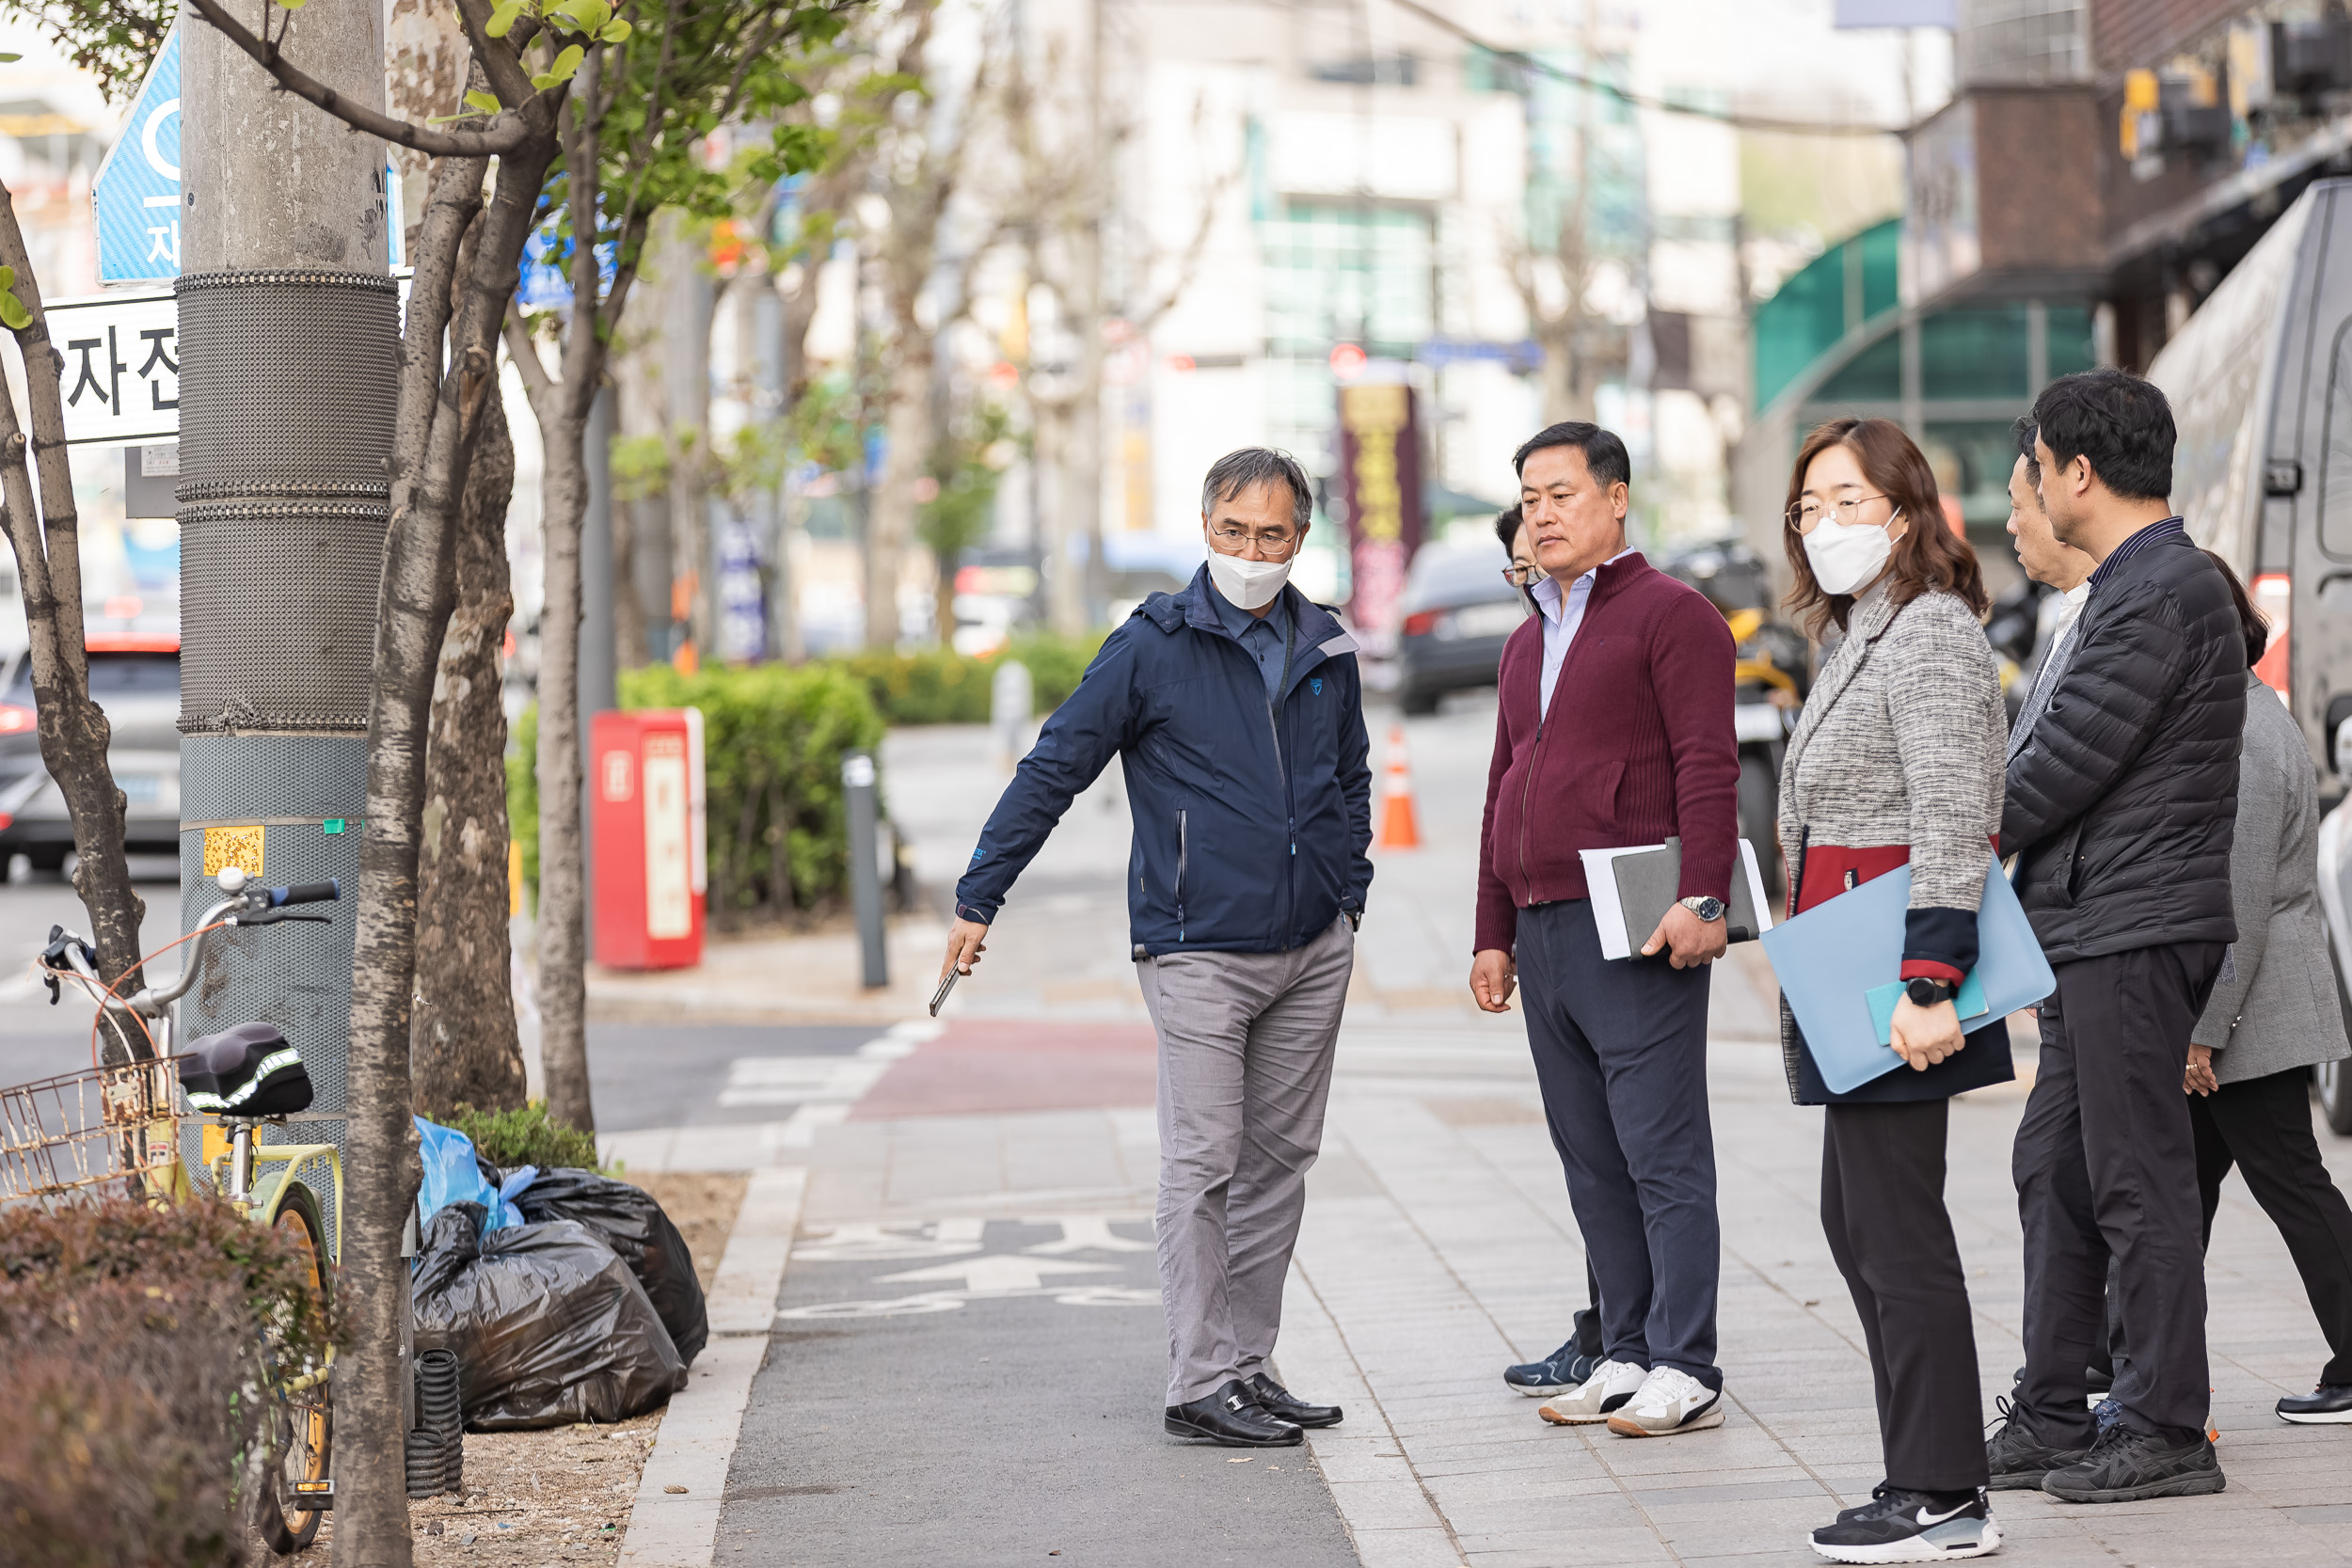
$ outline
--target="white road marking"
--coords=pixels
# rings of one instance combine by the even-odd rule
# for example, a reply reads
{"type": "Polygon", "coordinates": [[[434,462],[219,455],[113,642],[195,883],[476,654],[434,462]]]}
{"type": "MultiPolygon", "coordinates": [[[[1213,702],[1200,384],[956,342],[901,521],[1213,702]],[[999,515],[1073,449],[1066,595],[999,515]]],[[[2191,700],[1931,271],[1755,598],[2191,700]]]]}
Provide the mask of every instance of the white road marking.
{"type": "Polygon", "coordinates": [[[1138,1214],[1083,1214],[1044,1216],[1022,1220],[1023,1224],[1035,1226],[1057,1225],[1062,1233],[1058,1240],[1026,1246],[1022,1251],[1036,1256],[1062,1256],[1080,1251],[1098,1251],[1118,1253],[1154,1252],[1155,1243],[1117,1235],[1108,1228],[1113,1220],[1133,1223],[1147,1221],[1149,1216],[1138,1214]]]}
{"type": "Polygon", "coordinates": [[[1116,1272],[1112,1265],[1065,1261],[1011,1255],[991,1255],[877,1276],[875,1283],[924,1283],[962,1279],[966,1294],[974,1296],[1039,1291],[1044,1275],[1116,1272]]]}

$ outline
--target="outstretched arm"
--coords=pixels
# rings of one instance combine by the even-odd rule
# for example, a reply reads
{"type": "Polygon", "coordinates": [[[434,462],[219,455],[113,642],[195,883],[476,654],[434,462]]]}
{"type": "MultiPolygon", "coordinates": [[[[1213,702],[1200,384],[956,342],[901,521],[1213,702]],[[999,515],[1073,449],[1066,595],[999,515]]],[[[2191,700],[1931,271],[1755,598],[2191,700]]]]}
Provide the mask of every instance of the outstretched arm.
{"type": "Polygon", "coordinates": [[[1133,700],[1134,638],[1157,632],[1132,618],[1107,641],[1084,675],[1076,691],[1055,711],[992,813],[957,890],[956,917],[941,978],[953,967],[967,973],[982,947],[981,940],[1021,871],[1034,858],[1076,795],[1090,785],[1131,737],[1135,707],[1133,700]]]}

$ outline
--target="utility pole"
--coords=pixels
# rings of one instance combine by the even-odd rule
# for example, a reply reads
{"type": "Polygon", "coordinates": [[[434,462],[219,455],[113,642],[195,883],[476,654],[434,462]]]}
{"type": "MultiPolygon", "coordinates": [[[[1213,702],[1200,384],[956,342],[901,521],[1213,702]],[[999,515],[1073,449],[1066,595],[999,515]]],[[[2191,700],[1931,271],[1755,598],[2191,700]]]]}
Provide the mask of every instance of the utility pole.
{"type": "MultiPolygon", "coordinates": [[[[216,896],[208,873],[233,863],[274,885],[335,878],[355,891],[368,773],[368,718],[399,354],[400,299],[387,264],[386,148],[282,90],[210,24],[183,23],[183,272],[177,280],[183,465],[176,496],[183,540],[182,885],[183,928],[216,896]]],[[[318,1095],[293,1141],[343,1141],[356,905],[321,905],[332,923],[230,934],[220,971],[183,1004],[190,1036],[257,1019],[279,1025],[304,1056],[318,1095]]],[[[383,109],[385,82],[381,7],[342,4],[278,14],[287,52],[349,100],[383,109]]]]}
{"type": "Polygon", "coordinates": [[[1105,227],[1109,224],[1110,153],[1104,142],[1104,0],[1087,0],[1088,43],[1086,84],[1087,187],[1076,231],[1080,396],[1072,423],[1072,446],[1064,483],[1077,503],[1065,515],[1086,536],[1088,552],[1084,581],[1085,625],[1098,625],[1106,617],[1109,583],[1102,513],[1104,286],[1105,227]]]}

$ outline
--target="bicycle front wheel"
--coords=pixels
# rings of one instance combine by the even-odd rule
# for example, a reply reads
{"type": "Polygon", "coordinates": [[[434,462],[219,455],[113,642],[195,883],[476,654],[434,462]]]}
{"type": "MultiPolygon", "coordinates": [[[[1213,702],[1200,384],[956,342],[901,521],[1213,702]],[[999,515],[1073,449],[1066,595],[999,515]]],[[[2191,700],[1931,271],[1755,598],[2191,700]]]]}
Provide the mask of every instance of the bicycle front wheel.
{"type": "MultiPolygon", "coordinates": [[[[250,1480],[241,1508],[246,1538],[282,1555],[302,1550],[315,1540],[325,1511],[292,1507],[298,1482],[326,1480],[331,1466],[332,1413],[330,1386],[323,1372],[313,1383],[272,1391],[265,1436],[266,1449],[245,1472],[250,1480]]],[[[307,1259],[306,1282],[325,1303],[333,1289],[322,1208],[314,1193],[301,1183],[290,1183],[271,1226],[278,1237],[307,1259]]]]}

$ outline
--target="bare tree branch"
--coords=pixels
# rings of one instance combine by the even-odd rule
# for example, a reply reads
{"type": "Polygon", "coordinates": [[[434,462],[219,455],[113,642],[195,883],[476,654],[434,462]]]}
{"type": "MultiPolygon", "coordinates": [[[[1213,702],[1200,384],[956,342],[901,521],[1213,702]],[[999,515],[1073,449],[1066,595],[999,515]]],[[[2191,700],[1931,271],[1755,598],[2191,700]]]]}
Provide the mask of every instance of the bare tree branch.
{"type": "Polygon", "coordinates": [[[483,157],[506,154],[519,149],[533,133],[528,121],[543,95],[538,95],[496,116],[487,131],[450,132],[431,129],[376,111],[336,91],[285,59],[277,43],[257,38],[230,16],[219,0],[189,0],[200,16],[269,73],[282,87],[354,129],[437,157],[483,157]]]}

